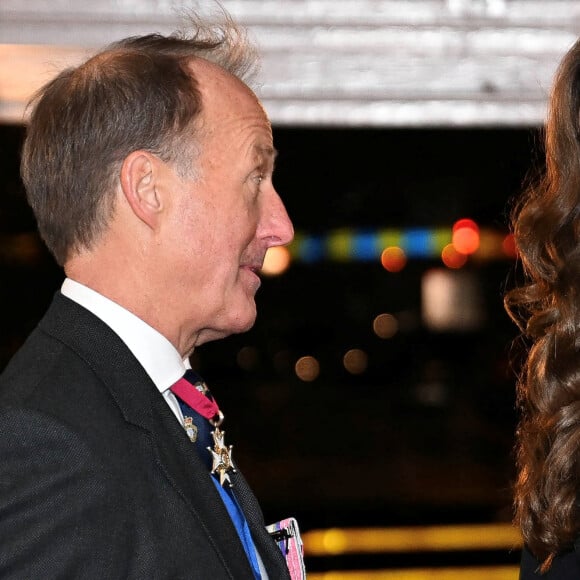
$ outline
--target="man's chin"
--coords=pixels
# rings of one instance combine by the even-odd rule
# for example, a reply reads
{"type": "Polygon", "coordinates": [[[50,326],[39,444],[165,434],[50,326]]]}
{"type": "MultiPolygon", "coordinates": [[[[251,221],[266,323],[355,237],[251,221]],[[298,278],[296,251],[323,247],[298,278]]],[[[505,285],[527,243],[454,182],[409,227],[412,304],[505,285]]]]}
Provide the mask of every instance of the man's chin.
{"type": "Polygon", "coordinates": [[[224,332],[224,336],[232,334],[238,334],[246,332],[252,328],[255,323],[257,316],[256,304],[252,301],[252,304],[250,305],[242,311],[238,311],[237,314],[232,317],[230,322],[224,332]]]}
{"type": "Polygon", "coordinates": [[[237,334],[249,331],[254,325],[257,317],[257,313],[255,307],[253,311],[243,318],[239,318],[236,323],[233,327],[231,334],[237,334]]]}
{"type": "Polygon", "coordinates": [[[249,304],[247,303],[243,309],[233,310],[227,313],[227,316],[222,316],[206,327],[199,333],[198,338],[197,346],[207,342],[213,341],[225,338],[230,335],[244,333],[252,328],[256,320],[257,314],[255,302],[253,301],[249,304]]]}

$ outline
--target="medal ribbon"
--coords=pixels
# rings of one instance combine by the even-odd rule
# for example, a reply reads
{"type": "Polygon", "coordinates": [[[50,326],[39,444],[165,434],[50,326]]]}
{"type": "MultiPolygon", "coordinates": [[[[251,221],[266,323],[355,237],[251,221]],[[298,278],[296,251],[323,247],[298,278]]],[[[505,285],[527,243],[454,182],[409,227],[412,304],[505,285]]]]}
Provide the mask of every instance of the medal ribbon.
{"type": "Polygon", "coordinates": [[[209,420],[213,419],[220,414],[219,408],[216,402],[200,392],[185,378],[180,378],[171,388],[172,392],[203,417],[209,420]]]}

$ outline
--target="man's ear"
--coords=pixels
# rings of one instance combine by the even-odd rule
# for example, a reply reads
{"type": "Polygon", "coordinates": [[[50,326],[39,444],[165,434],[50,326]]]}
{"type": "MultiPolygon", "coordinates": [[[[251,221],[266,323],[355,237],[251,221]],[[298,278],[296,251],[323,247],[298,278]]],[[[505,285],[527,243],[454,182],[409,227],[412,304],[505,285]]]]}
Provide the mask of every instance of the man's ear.
{"type": "Polygon", "coordinates": [[[163,200],[160,195],[157,182],[160,177],[159,166],[160,159],[146,151],[134,151],[124,159],[120,173],[120,182],[122,191],[127,202],[136,216],[151,228],[155,229],[161,212],[163,208],[163,200]]]}

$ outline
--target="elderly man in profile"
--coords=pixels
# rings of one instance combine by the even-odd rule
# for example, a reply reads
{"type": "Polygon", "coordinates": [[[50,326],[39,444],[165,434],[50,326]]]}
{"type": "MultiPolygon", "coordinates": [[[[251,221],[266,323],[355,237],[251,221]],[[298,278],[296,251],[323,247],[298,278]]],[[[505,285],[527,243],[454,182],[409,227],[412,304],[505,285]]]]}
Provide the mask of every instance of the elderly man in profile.
{"type": "Polygon", "coordinates": [[[290,579],[283,553],[265,528],[259,505],[234,463],[222,429],[223,414],[203,381],[189,367],[188,358],[198,345],[249,329],[256,318],[255,294],[261,284],[258,274],[268,248],[290,242],[294,228],[271,181],[275,155],[270,122],[256,97],[242,79],[255,63],[243,34],[227,17],[223,24],[206,27],[196,20],[193,35],[133,37],[113,44],[77,68],[66,70],[42,88],[34,101],[23,152],[22,175],[41,235],[67,277],[40,323],[0,377],[0,578],[181,579],[290,579]]]}

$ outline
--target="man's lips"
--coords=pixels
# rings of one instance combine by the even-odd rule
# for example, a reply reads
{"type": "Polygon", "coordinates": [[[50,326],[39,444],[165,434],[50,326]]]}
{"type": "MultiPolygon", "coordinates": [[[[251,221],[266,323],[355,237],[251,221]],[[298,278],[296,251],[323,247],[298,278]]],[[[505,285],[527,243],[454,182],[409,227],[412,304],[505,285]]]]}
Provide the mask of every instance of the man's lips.
{"type": "Polygon", "coordinates": [[[260,272],[262,266],[261,265],[253,264],[249,264],[241,266],[241,270],[246,271],[251,273],[254,278],[258,281],[261,281],[260,272]]]}
{"type": "Polygon", "coordinates": [[[262,268],[263,264],[263,260],[259,261],[255,261],[250,263],[242,264],[241,268],[249,270],[253,272],[253,273],[257,275],[260,271],[262,268]]]}

